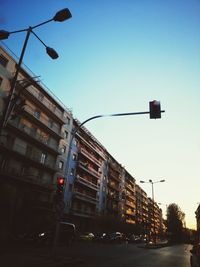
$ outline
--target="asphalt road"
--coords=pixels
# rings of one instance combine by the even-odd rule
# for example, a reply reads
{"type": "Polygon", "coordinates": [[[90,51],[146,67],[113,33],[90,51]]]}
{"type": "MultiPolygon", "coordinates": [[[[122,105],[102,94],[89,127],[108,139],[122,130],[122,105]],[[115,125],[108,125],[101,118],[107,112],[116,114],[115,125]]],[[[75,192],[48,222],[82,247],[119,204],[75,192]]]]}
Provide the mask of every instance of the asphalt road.
{"type": "Polygon", "coordinates": [[[191,245],[179,245],[154,249],[148,249],[140,248],[135,244],[130,244],[127,246],[124,244],[117,245],[103,244],[88,244],[86,241],[79,250],[78,248],[75,253],[71,251],[74,257],[79,258],[82,262],[77,266],[92,267],[109,267],[113,266],[118,267],[166,267],[190,267],[190,253],[191,245]]]}
{"type": "Polygon", "coordinates": [[[0,266],[3,267],[47,267],[123,267],[190,267],[190,253],[191,245],[180,245],[151,249],[140,248],[138,244],[104,244],[85,241],[77,242],[71,247],[57,247],[56,252],[50,247],[20,247],[7,251],[1,251],[0,256],[0,266]]]}

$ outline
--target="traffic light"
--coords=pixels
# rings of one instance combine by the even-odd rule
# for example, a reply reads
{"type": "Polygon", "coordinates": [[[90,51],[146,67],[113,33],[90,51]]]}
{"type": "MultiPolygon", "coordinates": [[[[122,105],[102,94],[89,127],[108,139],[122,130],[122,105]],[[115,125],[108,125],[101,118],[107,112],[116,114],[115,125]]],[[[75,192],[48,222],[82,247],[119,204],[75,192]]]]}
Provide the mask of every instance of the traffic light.
{"type": "Polygon", "coordinates": [[[63,177],[58,177],[57,180],[57,188],[56,193],[57,197],[63,198],[64,189],[64,185],[65,181],[63,177]]]}
{"type": "Polygon", "coordinates": [[[150,115],[150,119],[156,119],[161,118],[161,109],[160,102],[155,100],[149,102],[150,115]]]}

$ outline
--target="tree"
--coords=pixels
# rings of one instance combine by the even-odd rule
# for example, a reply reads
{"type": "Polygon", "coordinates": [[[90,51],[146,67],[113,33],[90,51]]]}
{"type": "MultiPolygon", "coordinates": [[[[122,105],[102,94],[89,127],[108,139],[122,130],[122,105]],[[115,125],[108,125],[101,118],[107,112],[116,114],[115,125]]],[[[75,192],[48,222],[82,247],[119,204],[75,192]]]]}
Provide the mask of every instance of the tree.
{"type": "Polygon", "coordinates": [[[170,242],[174,243],[178,243],[183,241],[183,236],[184,232],[183,230],[185,222],[185,214],[183,213],[178,205],[174,203],[173,203],[169,205],[167,209],[167,230],[170,237],[170,242]]]}

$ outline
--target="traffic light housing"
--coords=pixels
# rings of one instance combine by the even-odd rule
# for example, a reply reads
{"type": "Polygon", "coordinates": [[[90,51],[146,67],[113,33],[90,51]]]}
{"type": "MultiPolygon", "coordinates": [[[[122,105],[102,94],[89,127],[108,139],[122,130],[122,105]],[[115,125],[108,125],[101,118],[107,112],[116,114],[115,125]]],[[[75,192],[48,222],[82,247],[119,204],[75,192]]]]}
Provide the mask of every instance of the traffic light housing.
{"type": "Polygon", "coordinates": [[[150,115],[150,119],[156,119],[161,118],[161,109],[160,102],[156,100],[151,101],[149,103],[150,115]]]}
{"type": "Polygon", "coordinates": [[[64,190],[65,179],[62,177],[58,177],[57,180],[57,186],[56,193],[57,197],[63,198],[64,190]]]}

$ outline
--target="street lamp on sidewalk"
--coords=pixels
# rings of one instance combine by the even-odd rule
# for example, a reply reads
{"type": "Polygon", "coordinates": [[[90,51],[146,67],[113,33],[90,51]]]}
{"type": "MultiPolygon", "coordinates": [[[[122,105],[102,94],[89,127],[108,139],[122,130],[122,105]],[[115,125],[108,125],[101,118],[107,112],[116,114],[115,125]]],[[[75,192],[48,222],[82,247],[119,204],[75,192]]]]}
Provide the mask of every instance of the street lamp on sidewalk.
{"type": "Polygon", "coordinates": [[[11,33],[12,34],[18,33],[21,32],[27,32],[26,36],[18,63],[16,67],[16,71],[11,83],[10,93],[9,94],[3,114],[2,119],[0,123],[0,132],[6,125],[10,115],[14,106],[15,105],[12,105],[14,98],[15,89],[17,81],[18,76],[25,52],[29,38],[31,33],[44,45],[46,49],[46,53],[53,59],[57,59],[59,55],[57,53],[53,48],[47,46],[38,36],[33,30],[34,29],[39,27],[52,21],[58,22],[62,22],[66,20],[71,18],[72,16],[69,10],[70,9],[65,8],[57,12],[53,18],[43,22],[34,26],[30,26],[27,28],[15,31],[9,32],[4,30],[0,30],[0,40],[8,39],[11,33]]]}
{"type": "Polygon", "coordinates": [[[154,202],[154,184],[156,183],[160,183],[165,182],[164,178],[163,180],[156,181],[152,181],[150,178],[149,181],[145,181],[141,180],[140,183],[150,183],[152,186],[152,193],[153,209],[153,227],[154,231],[153,229],[154,234],[153,235],[154,242],[156,245],[156,230],[155,217],[154,202]]]}

